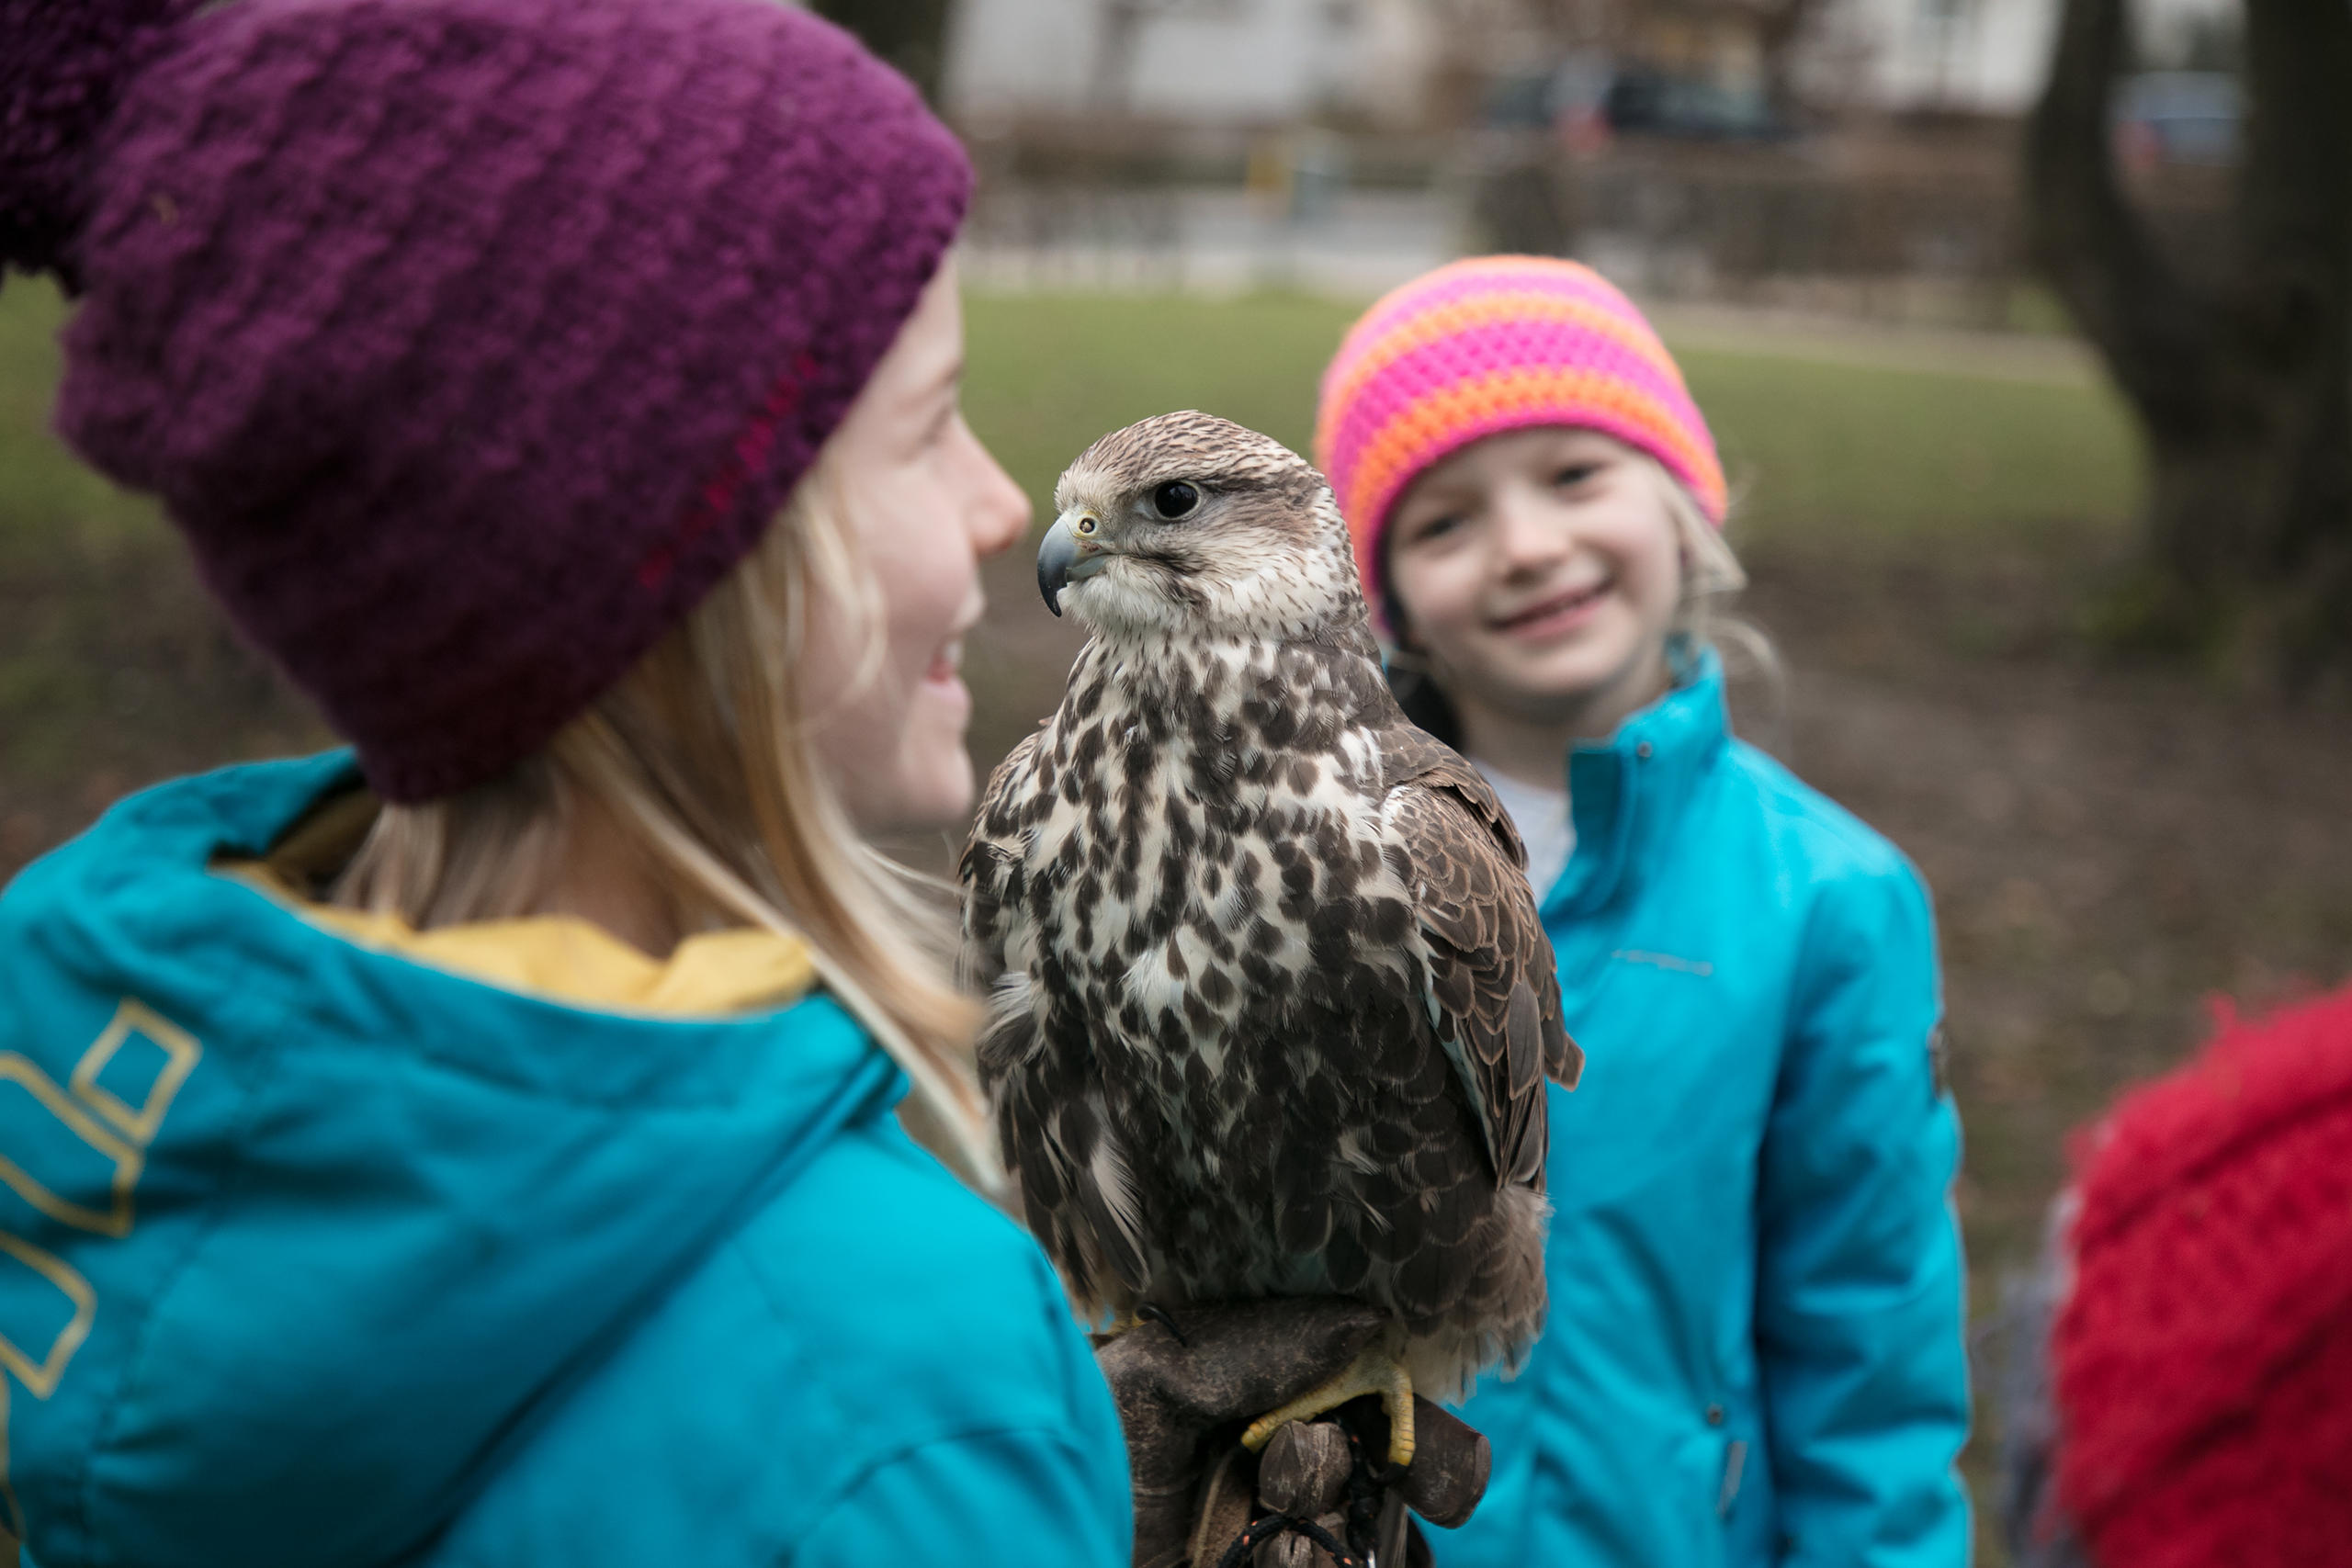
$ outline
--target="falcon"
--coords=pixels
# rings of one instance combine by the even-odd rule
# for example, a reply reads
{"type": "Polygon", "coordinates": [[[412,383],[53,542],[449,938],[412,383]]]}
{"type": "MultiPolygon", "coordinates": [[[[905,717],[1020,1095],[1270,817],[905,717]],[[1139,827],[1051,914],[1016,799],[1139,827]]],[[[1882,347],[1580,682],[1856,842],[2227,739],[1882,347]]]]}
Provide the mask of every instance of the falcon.
{"type": "Polygon", "coordinates": [[[1333,492],[1308,463],[1266,435],[1191,411],[1149,419],[1099,439],[1061,477],[1037,569],[1046,605],[1090,626],[1058,709],[993,772],[961,863],[966,977],[989,993],[978,1063],[1027,1224],[1049,1252],[1081,1311],[1120,1324],[1198,1303],[1291,1295],[1353,1296],[1389,1314],[1391,1326],[1346,1373],[1251,1427],[1248,1444],[1363,1393],[1378,1393],[1390,1417],[1392,1461],[1410,1462],[1412,1393],[1458,1398],[1487,1365],[1519,1362],[1544,1324],[1547,1077],[1573,1086],[1582,1057],[1565,1032],[1552,953],[1532,903],[1518,834],[1477,771],[1405,718],[1387,687],[1333,492]]]}

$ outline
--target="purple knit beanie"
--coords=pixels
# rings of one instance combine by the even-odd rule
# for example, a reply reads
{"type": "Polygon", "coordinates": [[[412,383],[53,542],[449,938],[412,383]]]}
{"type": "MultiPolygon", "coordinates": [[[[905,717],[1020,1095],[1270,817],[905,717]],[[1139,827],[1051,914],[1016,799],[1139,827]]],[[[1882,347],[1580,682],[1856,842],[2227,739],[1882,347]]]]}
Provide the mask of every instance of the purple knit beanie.
{"type": "Polygon", "coordinates": [[[971,180],[963,152],[906,83],[836,28],[775,0],[0,0],[0,263],[55,270],[84,297],[68,330],[59,429],[98,468],[160,497],[235,621],[318,700],[388,799],[427,799],[492,777],[535,751],[623,673],[754,546],[908,317],[959,226],[971,180]]]}

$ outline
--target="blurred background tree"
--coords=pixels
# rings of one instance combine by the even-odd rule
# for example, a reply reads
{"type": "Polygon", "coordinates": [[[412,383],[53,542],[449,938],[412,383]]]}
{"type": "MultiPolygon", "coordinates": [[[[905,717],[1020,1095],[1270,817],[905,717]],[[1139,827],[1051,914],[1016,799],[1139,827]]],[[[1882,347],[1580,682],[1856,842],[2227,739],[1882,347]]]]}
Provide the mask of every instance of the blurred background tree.
{"type": "Polygon", "coordinates": [[[2246,0],[2242,78],[2248,111],[2226,245],[2204,261],[2167,244],[2131,201],[2114,159],[2114,84],[2132,53],[2126,0],[2067,0],[2050,79],[2027,133],[2029,226],[2032,254],[2135,409],[2147,440],[2150,484],[2143,557],[2110,618],[2120,638],[2255,664],[2298,686],[2352,660],[2352,6],[2342,0],[2246,0]]]}
{"type": "Polygon", "coordinates": [[[945,62],[951,0],[811,0],[811,7],[817,14],[854,33],[873,51],[906,74],[933,106],[939,103],[945,62]]]}

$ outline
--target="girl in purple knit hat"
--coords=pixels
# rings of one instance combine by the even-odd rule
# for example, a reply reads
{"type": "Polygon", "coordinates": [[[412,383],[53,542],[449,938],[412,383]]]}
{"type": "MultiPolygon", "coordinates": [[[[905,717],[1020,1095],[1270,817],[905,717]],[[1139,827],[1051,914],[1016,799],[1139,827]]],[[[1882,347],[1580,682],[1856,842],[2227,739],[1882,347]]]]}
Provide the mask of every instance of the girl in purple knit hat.
{"type": "Polygon", "coordinates": [[[945,979],[938,917],[865,837],[960,819],[971,795],[959,642],[981,610],[975,562],[1023,533],[1027,504],[959,417],[960,315],[946,252],[967,198],[967,164],[907,85],[827,24],[763,0],[0,0],[0,258],[76,291],[58,425],[98,468],[161,497],[213,593],[352,742],[352,750],[177,780],[128,799],[0,895],[0,1526],[28,1564],[1113,1564],[1127,1558],[1129,1495],[1114,1404],[1043,1258],[985,1199],[996,1169],[963,1056],[971,1009],[945,979]]]}
{"type": "Polygon", "coordinates": [[[1968,1427],[1962,1248],[1947,1195],[1958,1156],[1958,1122],[1932,1058],[1940,1004],[1929,903],[1915,872],[1885,840],[1729,732],[1709,609],[1744,581],[1719,533],[1728,497],[1711,435],[1672,359],[1632,302],[1587,267],[1558,259],[1496,255],[1444,266],[1383,299],[1351,330],[1324,378],[1317,448],[1349,522],[1368,596],[1395,649],[1391,671],[1408,712],[1480,766],[1519,826],[1585,1073],[1574,1094],[1551,1089],[1549,1327],[1515,1379],[1481,1388],[1463,1414],[1493,1442],[1494,1477],[1477,1517],[1437,1545],[1440,1568],[1660,1568],[1683,1565],[1958,1568],[1969,1556],[1969,1506],[1953,1465],[1968,1427]]]}

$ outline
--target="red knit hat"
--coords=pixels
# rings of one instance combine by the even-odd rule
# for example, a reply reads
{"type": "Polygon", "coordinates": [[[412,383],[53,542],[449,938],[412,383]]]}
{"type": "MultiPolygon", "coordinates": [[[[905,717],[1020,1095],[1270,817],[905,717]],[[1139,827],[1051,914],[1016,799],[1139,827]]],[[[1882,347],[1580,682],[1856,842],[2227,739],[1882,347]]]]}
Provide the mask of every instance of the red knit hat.
{"type": "Polygon", "coordinates": [[[2060,1495],[2096,1561],[2108,1568],[2303,1568],[2352,1561],[2352,987],[2250,1025],[2232,1021],[2199,1062],[2130,1096],[2091,1135],[2071,1240],[2075,1280],[2053,1335],[2054,1381],[2063,1437],[2060,1495]]]}

